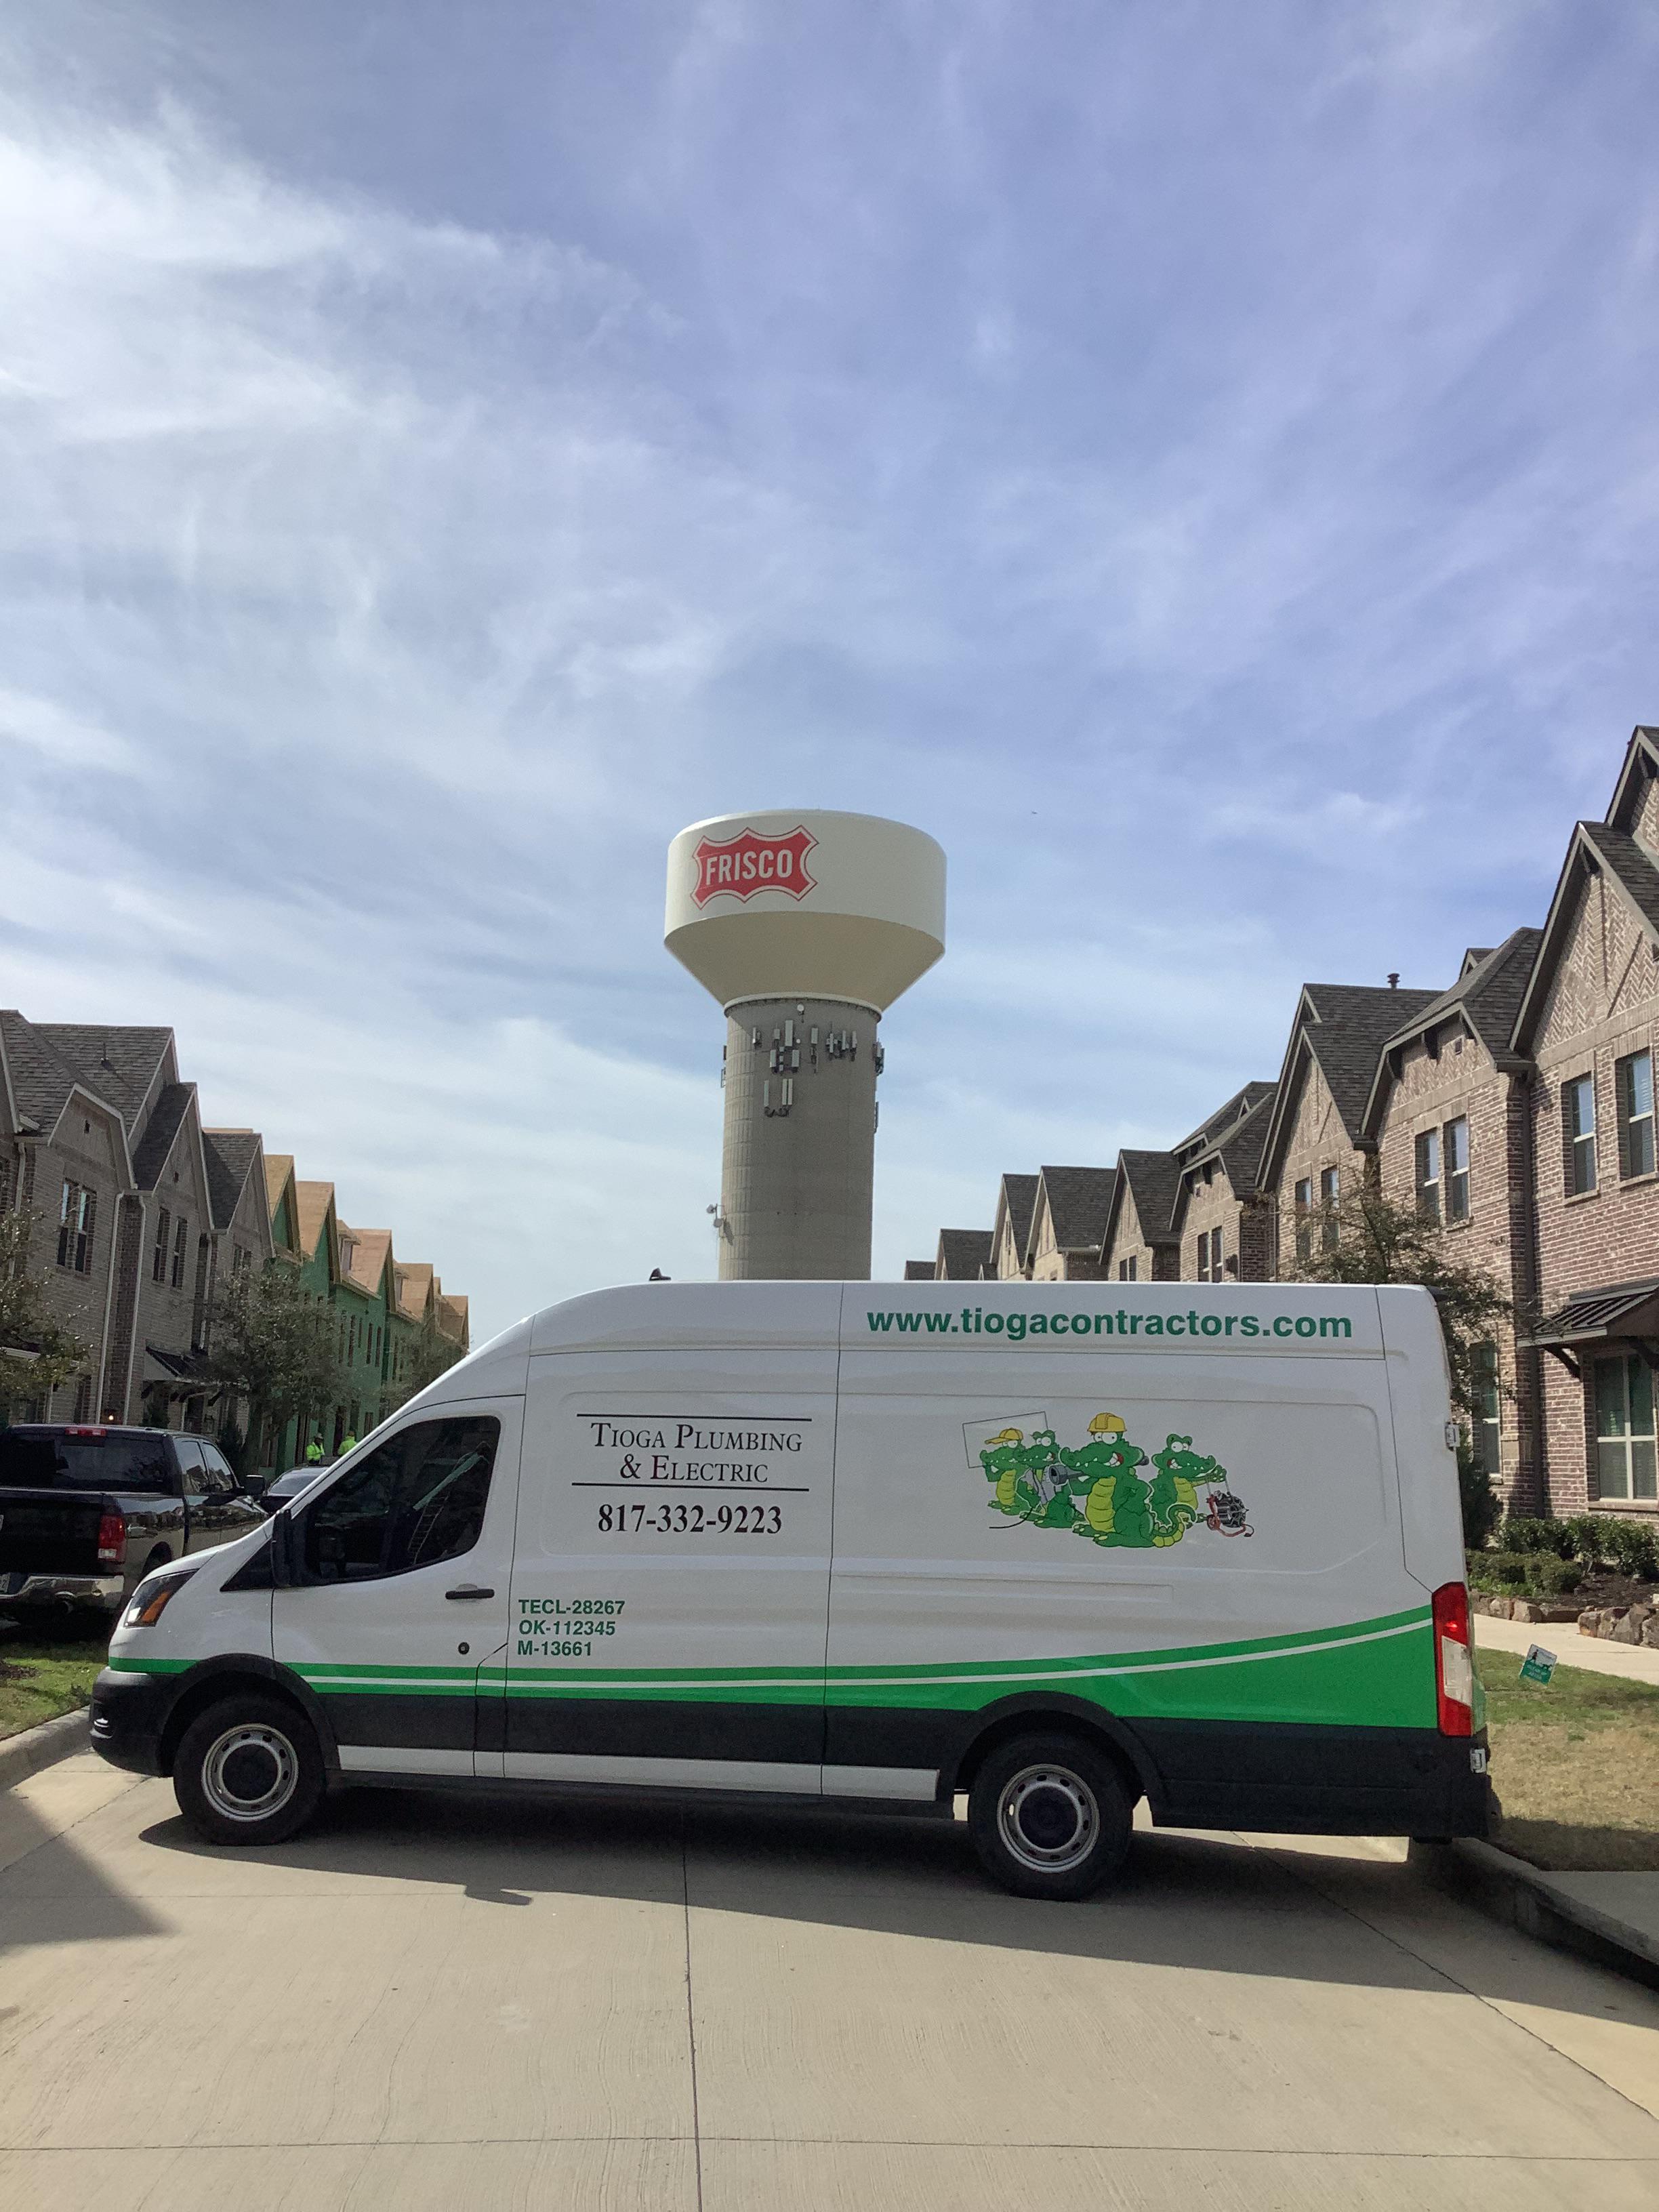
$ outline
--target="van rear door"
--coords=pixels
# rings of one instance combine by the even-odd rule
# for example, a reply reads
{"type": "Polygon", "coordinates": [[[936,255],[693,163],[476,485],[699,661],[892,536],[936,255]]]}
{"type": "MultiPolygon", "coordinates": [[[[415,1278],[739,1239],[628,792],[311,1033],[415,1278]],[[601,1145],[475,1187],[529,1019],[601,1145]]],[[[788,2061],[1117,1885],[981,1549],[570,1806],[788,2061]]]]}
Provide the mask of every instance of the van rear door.
{"type": "Polygon", "coordinates": [[[507,1676],[507,1775],[572,1781],[818,1794],[836,1412],[834,1347],[715,1347],[532,1355],[507,1676]]]}

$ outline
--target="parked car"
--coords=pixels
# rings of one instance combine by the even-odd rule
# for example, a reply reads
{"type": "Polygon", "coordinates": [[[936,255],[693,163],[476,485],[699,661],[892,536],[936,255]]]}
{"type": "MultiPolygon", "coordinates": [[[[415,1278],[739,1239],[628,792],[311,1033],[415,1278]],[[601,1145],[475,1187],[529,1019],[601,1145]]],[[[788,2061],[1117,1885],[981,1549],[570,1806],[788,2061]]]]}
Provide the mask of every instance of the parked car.
{"type": "Polygon", "coordinates": [[[172,1561],[233,1540],[263,1524],[260,1508],[242,1489],[217,1446],[208,1439],[142,1427],[28,1423],[0,1430],[0,1606],[9,1615],[81,1610],[114,1618],[144,1576],[172,1561]]]}
{"type": "Polygon", "coordinates": [[[259,1503],[267,1514],[273,1513],[301,1495],[328,1469],[322,1463],[296,1467],[273,1479],[265,1487],[260,1496],[259,1503]]]}

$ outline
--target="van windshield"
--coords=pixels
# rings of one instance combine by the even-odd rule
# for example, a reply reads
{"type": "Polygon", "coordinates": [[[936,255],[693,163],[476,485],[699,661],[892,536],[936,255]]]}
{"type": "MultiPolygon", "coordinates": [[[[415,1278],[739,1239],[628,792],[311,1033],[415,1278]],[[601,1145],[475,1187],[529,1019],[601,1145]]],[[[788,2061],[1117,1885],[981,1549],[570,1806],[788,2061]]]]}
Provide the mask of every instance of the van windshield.
{"type": "Polygon", "coordinates": [[[167,1446],[158,1437],[96,1436],[17,1428],[0,1431],[0,1486],[173,1493],[175,1485],[167,1446]]]}

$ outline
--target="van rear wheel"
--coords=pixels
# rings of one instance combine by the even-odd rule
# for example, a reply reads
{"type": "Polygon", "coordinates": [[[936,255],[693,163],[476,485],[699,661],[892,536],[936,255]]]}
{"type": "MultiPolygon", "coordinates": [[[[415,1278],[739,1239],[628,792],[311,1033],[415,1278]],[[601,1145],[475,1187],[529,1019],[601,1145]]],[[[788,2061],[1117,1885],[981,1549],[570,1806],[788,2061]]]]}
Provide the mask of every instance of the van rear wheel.
{"type": "Polygon", "coordinates": [[[175,1797],[185,1817],[204,1840],[228,1844],[270,1844],[288,1839],[308,1820],[323,1796],[326,1778],[315,1735],[301,1713],[277,1699],[247,1695],[228,1698],[204,1710],[186,1728],[173,1762],[175,1797]]]}
{"type": "Polygon", "coordinates": [[[1014,1739],[994,1751],[981,1767],[969,1794],[969,1827],[984,1869],[1001,1887],[1023,1897],[1074,1900],[1087,1897],[1120,1870],[1128,1850],[1133,1804],[1113,1760],[1085,1742],[1066,1735],[1032,1735],[1014,1739]]]}

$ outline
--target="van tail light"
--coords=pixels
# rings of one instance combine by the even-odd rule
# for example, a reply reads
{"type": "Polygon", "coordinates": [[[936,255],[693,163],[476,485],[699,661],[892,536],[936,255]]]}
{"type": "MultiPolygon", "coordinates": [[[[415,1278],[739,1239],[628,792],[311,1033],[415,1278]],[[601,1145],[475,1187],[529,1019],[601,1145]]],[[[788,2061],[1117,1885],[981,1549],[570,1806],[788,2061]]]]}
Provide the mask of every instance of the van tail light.
{"type": "Polygon", "coordinates": [[[1433,1593],[1432,1609],[1439,1731],[1445,1736],[1468,1738],[1473,1734],[1474,1680],[1468,1589],[1462,1581],[1443,1585],[1433,1593]]]}
{"type": "Polygon", "coordinates": [[[100,1565],[120,1565],[125,1562],[127,1541],[126,1522],[123,1513],[112,1509],[106,1509],[101,1513],[97,1534],[97,1558],[100,1565]]]}

